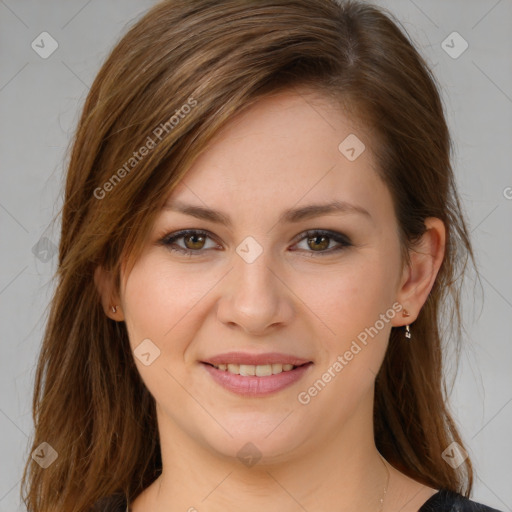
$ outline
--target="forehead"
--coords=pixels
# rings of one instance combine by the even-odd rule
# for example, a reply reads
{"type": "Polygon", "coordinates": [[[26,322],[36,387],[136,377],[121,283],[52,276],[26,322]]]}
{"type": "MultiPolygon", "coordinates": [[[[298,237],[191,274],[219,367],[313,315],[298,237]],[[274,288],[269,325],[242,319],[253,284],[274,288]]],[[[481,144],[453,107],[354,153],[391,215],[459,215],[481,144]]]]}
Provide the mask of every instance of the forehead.
{"type": "Polygon", "coordinates": [[[177,201],[198,206],[235,211],[235,218],[242,218],[248,211],[252,214],[288,209],[294,205],[337,201],[355,204],[368,211],[375,209],[372,203],[379,194],[387,195],[387,190],[377,174],[366,136],[359,123],[344,114],[338,105],[319,93],[286,91],[260,100],[232,119],[213,139],[169,197],[167,206],[177,201]]]}

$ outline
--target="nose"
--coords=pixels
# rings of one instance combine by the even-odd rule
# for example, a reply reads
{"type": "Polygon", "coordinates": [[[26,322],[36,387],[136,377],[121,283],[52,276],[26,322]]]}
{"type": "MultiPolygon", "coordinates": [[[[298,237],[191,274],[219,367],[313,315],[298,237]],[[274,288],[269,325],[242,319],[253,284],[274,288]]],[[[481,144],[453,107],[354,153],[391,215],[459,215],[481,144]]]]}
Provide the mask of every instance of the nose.
{"type": "Polygon", "coordinates": [[[272,261],[266,250],[254,261],[250,262],[235,254],[234,267],[223,282],[224,287],[218,305],[217,313],[219,321],[231,328],[239,328],[249,334],[262,336],[290,323],[294,313],[293,300],[293,294],[287,285],[283,270],[279,265],[272,261]]]}

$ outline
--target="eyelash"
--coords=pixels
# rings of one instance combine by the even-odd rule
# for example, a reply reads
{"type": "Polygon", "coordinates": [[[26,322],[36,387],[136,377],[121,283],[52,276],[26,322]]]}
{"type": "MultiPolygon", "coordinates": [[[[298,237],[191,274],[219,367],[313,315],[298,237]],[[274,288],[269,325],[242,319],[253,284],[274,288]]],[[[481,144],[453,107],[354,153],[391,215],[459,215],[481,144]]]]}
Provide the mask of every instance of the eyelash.
{"type": "MultiPolygon", "coordinates": [[[[162,245],[166,247],[173,252],[177,252],[190,257],[204,253],[203,249],[194,250],[186,249],[175,245],[174,242],[189,235],[203,236],[212,239],[214,238],[207,231],[191,229],[188,229],[169,234],[163,237],[159,242],[162,245]]],[[[299,243],[305,239],[312,238],[319,236],[324,236],[341,244],[337,247],[317,252],[315,251],[305,251],[311,253],[310,256],[313,257],[329,254],[340,251],[353,245],[352,244],[347,236],[333,231],[323,230],[308,230],[300,235],[304,235],[294,243],[299,243]]]]}

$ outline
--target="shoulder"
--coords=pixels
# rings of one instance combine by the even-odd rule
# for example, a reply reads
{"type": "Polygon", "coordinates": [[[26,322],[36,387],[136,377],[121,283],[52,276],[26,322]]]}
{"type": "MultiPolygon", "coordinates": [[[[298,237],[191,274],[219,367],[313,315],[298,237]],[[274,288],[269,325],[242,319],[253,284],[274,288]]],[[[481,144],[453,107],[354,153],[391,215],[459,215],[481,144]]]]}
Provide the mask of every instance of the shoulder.
{"type": "Polygon", "coordinates": [[[496,509],[488,507],[479,503],[473,501],[457,493],[445,489],[441,489],[423,504],[419,511],[420,512],[501,512],[496,509]]]}

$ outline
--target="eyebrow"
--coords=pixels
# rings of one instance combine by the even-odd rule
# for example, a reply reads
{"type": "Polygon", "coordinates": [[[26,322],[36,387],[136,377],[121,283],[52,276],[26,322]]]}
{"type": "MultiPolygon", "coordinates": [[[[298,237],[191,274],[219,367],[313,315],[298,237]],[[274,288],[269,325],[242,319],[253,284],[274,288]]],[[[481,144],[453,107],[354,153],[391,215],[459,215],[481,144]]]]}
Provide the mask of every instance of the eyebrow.
{"type": "MultiPolygon", "coordinates": [[[[325,204],[312,204],[301,207],[287,209],[279,216],[279,223],[296,223],[319,216],[333,214],[360,214],[373,221],[371,214],[367,210],[360,206],[351,204],[343,201],[336,200],[325,204]]],[[[192,205],[175,200],[169,201],[164,205],[163,209],[178,212],[225,226],[231,229],[232,225],[231,218],[223,212],[205,207],[192,205]]]]}

